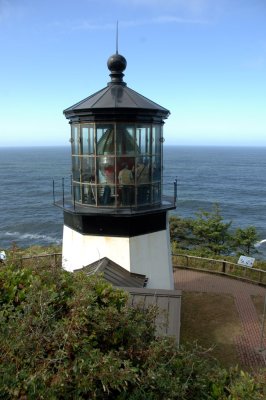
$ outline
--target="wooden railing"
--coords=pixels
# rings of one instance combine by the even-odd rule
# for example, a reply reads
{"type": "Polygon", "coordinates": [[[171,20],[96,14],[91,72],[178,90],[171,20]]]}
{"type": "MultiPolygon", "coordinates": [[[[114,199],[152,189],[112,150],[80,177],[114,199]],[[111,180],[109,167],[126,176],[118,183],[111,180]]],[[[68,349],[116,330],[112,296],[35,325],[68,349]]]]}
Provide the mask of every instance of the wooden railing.
{"type": "Polygon", "coordinates": [[[259,269],[255,268],[248,268],[235,263],[230,262],[225,260],[205,258],[193,256],[182,254],[172,254],[173,268],[186,268],[201,271],[213,273],[220,274],[236,278],[245,280],[249,282],[260,284],[266,287],[266,270],[259,269]]]}
{"type": "Polygon", "coordinates": [[[18,258],[16,257],[12,257],[8,258],[7,263],[10,264],[23,268],[24,267],[45,267],[60,268],[62,265],[62,254],[60,253],[53,253],[51,254],[36,255],[28,256],[23,256],[18,258]]]}
{"type": "MultiPolygon", "coordinates": [[[[173,269],[180,268],[191,269],[201,271],[229,276],[235,278],[246,280],[246,281],[259,284],[266,286],[266,270],[255,268],[248,268],[232,262],[224,260],[198,257],[184,254],[172,254],[173,269]]],[[[19,258],[11,257],[8,260],[8,264],[12,264],[21,267],[44,267],[61,268],[62,264],[62,253],[53,253],[49,254],[28,256],[23,256],[19,258]]]]}

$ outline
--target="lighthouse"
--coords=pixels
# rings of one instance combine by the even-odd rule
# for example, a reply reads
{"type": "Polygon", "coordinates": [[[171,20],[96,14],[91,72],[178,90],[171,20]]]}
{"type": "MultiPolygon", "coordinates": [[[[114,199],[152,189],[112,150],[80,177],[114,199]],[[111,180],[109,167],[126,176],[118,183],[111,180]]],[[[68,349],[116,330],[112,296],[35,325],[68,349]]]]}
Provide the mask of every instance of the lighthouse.
{"type": "Polygon", "coordinates": [[[129,272],[146,276],[147,288],[174,289],[170,244],[168,216],[169,211],[175,209],[175,188],[173,183],[172,196],[167,197],[163,195],[163,124],[171,112],[128,87],[123,78],[127,63],[126,59],[117,52],[108,59],[107,64],[110,74],[110,80],[104,88],[64,110],[64,115],[69,121],[71,129],[71,153],[72,163],[71,196],[69,200],[64,198],[62,203],[64,218],[62,260],[63,268],[69,271],[77,270],[106,258],[129,272]]]}

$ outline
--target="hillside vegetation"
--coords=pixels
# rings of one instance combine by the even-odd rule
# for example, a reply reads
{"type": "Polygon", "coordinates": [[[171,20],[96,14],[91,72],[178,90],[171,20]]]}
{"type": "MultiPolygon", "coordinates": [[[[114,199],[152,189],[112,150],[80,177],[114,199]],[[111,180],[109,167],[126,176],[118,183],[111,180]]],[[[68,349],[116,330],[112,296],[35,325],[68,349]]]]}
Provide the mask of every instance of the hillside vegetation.
{"type": "Polygon", "coordinates": [[[188,347],[177,347],[171,338],[158,338],[155,334],[154,319],[156,311],[153,307],[148,310],[136,309],[128,306],[128,293],[115,289],[99,276],[89,277],[81,273],[73,274],[58,269],[42,268],[18,268],[10,265],[1,267],[0,274],[0,349],[1,353],[0,376],[0,399],[28,399],[140,399],[169,399],[192,400],[210,399],[251,400],[264,399],[263,385],[266,383],[262,373],[252,376],[235,368],[231,369],[221,368],[216,360],[212,359],[207,351],[195,345],[188,347]]]}
{"type": "MultiPolygon", "coordinates": [[[[244,228],[240,228],[232,229],[232,221],[225,221],[222,215],[218,204],[214,204],[212,211],[206,211],[202,210],[196,213],[193,218],[182,218],[178,216],[170,216],[170,235],[173,253],[178,253],[211,258],[224,259],[236,263],[240,255],[259,258],[260,254],[257,244],[260,239],[257,231],[255,227],[251,226],[244,228]]],[[[256,259],[256,268],[262,269],[266,269],[266,261],[256,259]]]]}

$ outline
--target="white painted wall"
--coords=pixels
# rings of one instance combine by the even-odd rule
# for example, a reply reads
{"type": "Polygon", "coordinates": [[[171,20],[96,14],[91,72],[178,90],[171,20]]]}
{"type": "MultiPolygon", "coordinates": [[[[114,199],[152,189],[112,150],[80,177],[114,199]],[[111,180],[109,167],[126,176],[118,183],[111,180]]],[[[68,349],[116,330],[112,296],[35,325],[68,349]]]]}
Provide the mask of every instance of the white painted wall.
{"type": "Polygon", "coordinates": [[[104,257],[107,257],[118,264],[124,267],[125,269],[130,270],[129,238],[83,235],[64,225],[63,236],[63,242],[62,257],[63,268],[69,271],[73,271],[74,270],[90,264],[104,257]]]}
{"type": "Polygon", "coordinates": [[[83,235],[64,225],[63,238],[63,268],[70,271],[80,268],[104,257],[107,257],[129,271],[144,274],[148,277],[148,288],[169,289],[174,289],[173,275],[170,248],[169,232],[165,230],[153,233],[128,238],[118,237],[105,237],[97,236],[83,235]]]}
{"type": "Polygon", "coordinates": [[[133,272],[145,274],[148,278],[148,288],[169,289],[174,289],[173,274],[172,264],[170,254],[170,250],[167,231],[160,231],[157,232],[130,238],[130,255],[131,271],[133,272]]]}

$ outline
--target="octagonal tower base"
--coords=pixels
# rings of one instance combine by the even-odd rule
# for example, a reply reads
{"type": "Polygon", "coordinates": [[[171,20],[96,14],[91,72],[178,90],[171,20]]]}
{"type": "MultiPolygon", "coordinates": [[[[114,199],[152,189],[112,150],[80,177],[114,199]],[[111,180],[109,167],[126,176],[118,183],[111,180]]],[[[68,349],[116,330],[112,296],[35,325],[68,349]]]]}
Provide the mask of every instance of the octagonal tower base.
{"type": "Polygon", "coordinates": [[[113,261],[130,272],[142,274],[148,278],[147,287],[161,289],[174,289],[173,271],[171,257],[168,217],[167,212],[152,214],[122,217],[121,216],[83,215],[71,214],[64,210],[63,253],[63,268],[69,271],[73,271],[79,269],[105,257],[113,261]]]}

